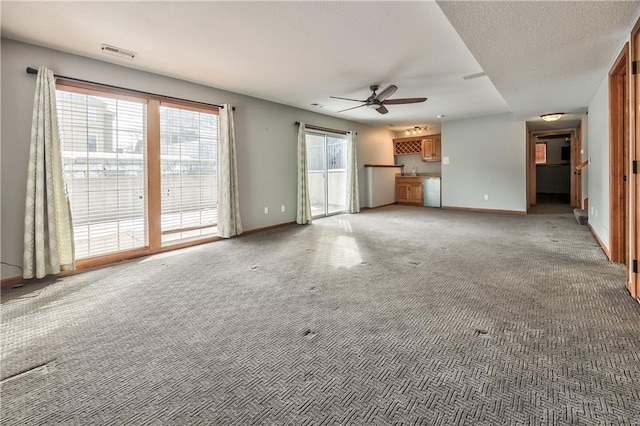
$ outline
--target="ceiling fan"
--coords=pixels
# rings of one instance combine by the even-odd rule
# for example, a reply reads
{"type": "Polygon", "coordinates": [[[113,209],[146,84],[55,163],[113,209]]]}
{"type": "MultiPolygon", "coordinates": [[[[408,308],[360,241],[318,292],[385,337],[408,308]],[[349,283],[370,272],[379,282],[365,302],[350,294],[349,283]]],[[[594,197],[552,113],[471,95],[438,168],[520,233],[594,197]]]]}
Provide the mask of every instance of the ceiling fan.
{"type": "Polygon", "coordinates": [[[382,114],[388,113],[388,110],[385,105],[392,105],[416,103],[424,102],[428,98],[409,98],[387,99],[397,91],[397,86],[393,85],[390,85],[378,94],[375,92],[379,89],[379,85],[371,85],[369,89],[373,92],[367,99],[361,100],[332,96],[330,98],[346,100],[358,102],[362,102],[364,104],[358,106],[338,111],[338,112],[342,112],[366,106],[375,110],[382,114]]]}

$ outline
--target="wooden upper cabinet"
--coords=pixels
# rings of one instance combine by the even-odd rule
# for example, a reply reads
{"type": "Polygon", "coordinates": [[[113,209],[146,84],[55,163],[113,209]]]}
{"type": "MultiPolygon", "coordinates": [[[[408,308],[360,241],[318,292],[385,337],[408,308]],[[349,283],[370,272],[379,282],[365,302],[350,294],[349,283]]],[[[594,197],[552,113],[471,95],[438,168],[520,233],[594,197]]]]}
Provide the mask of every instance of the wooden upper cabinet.
{"type": "Polygon", "coordinates": [[[421,142],[420,138],[398,138],[393,140],[394,150],[394,155],[412,155],[421,153],[421,142]]]}
{"type": "Polygon", "coordinates": [[[431,135],[423,138],[422,140],[421,153],[423,161],[428,161],[432,162],[441,161],[441,135],[431,135]]]}

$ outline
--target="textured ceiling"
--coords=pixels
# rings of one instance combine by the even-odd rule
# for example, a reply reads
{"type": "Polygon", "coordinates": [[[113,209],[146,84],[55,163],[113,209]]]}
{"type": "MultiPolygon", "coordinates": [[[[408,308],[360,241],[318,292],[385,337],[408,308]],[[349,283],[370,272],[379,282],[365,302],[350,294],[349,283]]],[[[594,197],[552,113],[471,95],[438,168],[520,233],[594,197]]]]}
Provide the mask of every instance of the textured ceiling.
{"type": "MultiPolygon", "coordinates": [[[[640,12],[640,2],[634,1],[617,2],[613,1],[511,1],[507,2],[439,1],[439,5],[514,113],[521,119],[531,120],[542,114],[553,112],[583,113],[596,92],[640,12]]],[[[568,119],[547,126],[557,127],[568,119]]]]}
{"type": "Polygon", "coordinates": [[[512,111],[525,120],[550,111],[583,112],[639,10],[637,2],[406,2],[24,2],[2,1],[2,36],[127,66],[192,81],[313,111],[311,102],[325,105],[316,111],[374,125],[394,124],[393,129],[438,123],[437,114],[446,114],[445,120],[512,111]],[[340,113],[336,111],[358,105],[350,102],[330,99],[330,95],[361,99],[368,97],[370,84],[396,84],[399,88],[394,97],[429,97],[424,104],[390,106],[387,116],[366,108],[340,113]],[[137,58],[132,62],[105,55],[99,50],[102,42],[138,52],[137,58]],[[466,81],[461,77],[485,70],[488,76],[466,81]]]}

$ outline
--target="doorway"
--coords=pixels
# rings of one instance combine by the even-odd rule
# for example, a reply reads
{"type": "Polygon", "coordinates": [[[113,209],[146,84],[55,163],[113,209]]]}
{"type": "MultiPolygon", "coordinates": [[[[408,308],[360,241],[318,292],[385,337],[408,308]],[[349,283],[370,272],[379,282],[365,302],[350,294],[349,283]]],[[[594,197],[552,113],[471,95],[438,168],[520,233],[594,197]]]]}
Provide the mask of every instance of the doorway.
{"type": "Polygon", "coordinates": [[[346,189],[347,140],[345,135],[340,135],[307,131],[306,136],[309,191],[312,215],[314,217],[326,216],[344,212],[346,208],[346,189]]]}
{"type": "Polygon", "coordinates": [[[528,176],[529,180],[530,204],[529,212],[534,214],[547,213],[572,213],[574,208],[581,208],[581,173],[574,168],[579,162],[579,157],[575,152],[580,152],[575,130],[538,131],[530,134],[529,164],[530,164],[528,176]]]}

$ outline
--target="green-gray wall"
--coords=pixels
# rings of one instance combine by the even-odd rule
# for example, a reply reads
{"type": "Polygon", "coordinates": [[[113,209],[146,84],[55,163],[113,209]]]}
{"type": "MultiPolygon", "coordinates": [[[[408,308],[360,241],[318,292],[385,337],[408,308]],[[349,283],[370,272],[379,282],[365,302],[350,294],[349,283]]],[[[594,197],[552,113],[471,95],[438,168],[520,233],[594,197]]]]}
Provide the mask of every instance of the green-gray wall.
{"type": "Polygon", "coordinates": [[[524,121],[518,120],[509,113],[446,122],[442,123],[442,206],[477,209],[520,211],[526,211],[526,126],[524,121]],[[445,164],[445,157],[449,158],[450,164],[445,164]],[[488,200],[483,199],[488,194],[488,200]]]}
{"type": "MultiPolygon", "coordinates": [[[[235,119],[238,158],[241,218],[245,230],[257,229],[295,220],[297,169],[297,121],[338,129],[357,131],[361,204],[366,201],[364,163],[389,163],[393,159],[391,131],[360,124],[177,79],[141,71],[75,55],[2,38],[1,45],[1,109],[2,115],[1,146],[1,261],[22,265],[24,205],[35,77],[25,73],[26,66],[45,66],[60,74],[88,80],[197,101],[216,103],[230,103],[236,106],[235,119]],[[280,213],[280,205],[286,205],[286,213],[280,213]],[[269,215],[264,215],[264,207],[269,207],[269,215]]],[[[2,265],[2,278],[21,275],[18,269],[2,265]]]]}

